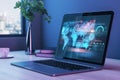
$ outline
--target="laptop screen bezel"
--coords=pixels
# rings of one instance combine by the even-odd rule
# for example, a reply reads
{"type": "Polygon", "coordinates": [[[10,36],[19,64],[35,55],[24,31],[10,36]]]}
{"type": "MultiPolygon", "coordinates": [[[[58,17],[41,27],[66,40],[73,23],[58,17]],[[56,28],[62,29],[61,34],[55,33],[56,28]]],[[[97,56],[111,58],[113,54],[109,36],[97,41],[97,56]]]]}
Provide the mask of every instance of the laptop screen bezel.
{"type": "MultiPolygon", "coordinates": [[[[109,27],[107,35],[107,38],[105,47],[103,55],[102,61],[98,63],[98,62],[87,61],[85,60],[81,60],[69,58],[63,57],[65,56],[61,55],[63,54],[58,52],[59,46],[57,46],[57,49],[55,55],[56,58],[62,58],[72,60],[79,61],[83,61],[89,63],[95,64],[104,65],[107,51],[107,47],[109,42],[110,33],[113,19],[114,13],[113,11],[100,11],[98,12],[91,12],[79,13],[67,14],[66,13],[63,17],[62,23],[61,25],[62,27],[62,24],[63,24],[65,20],[64,19],[69,16],[81,15],[84,16],[88,16],[92,15],[90,16],[101,15],[110,15],[111,16],[110,21],[110,23],[108,27],[109,27]]],[[[61,26],[60,32],[58,40],[58,45],[59,45],[61,33],[62,28],[61,26]]]]}

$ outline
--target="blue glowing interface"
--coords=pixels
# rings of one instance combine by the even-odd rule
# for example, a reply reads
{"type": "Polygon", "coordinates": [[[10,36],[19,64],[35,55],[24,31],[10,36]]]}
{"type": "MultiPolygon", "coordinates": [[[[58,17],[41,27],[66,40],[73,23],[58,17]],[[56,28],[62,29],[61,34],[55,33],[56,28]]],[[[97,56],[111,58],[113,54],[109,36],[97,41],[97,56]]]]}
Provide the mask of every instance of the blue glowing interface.
{"type": "Polygon", "coordinates": [[[106,45],[107,39],[109,28],[110,23],[111,19],[111,15],[92,15],[88,16],[82,15],[71,16],[72,15],[65,17],[63,21],[61,30],[60,35],[60,39],[58,44],[59,46],[59,50],[58,48],[59,53],[62,53],[65,58],[81,60],[94,62],[97,63],[101,63],[101,62],[103,58],[105,53],[104,53],[106,45]]]}

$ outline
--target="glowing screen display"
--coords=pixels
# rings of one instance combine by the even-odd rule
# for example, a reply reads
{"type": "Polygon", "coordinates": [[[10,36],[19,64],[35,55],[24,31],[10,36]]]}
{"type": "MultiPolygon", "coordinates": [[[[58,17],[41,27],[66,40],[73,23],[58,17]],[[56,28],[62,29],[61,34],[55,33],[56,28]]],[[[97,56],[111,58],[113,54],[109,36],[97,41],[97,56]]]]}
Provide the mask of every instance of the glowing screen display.
{"type": "Polygon", "coordinates": [[[65,15],[63,20],[61,29],[60,34],[60,38],[58,43],[59,47],[58,50],[63,56],[63,57],[71,59],[83,60],[85,61],[97,63],[101,63],[105,54],[106,46],[110,30],[111,18],[112,16],[109,14],[77,14],[67,14],[69,15],[65,15]]]}

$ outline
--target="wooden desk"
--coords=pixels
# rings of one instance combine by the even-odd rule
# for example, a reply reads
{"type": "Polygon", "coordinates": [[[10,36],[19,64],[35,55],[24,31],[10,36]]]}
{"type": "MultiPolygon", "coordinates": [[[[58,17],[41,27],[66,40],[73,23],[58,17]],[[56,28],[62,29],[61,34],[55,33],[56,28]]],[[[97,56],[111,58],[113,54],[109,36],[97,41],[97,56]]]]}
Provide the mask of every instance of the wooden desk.
{"type": "Polygon", "coordinates": [[[24,69],[14,66],[13,66],[9,63],[13,62],[22,61],[31,60],[46,59],[41,57],[36,57],[33,55],[27,55],[23,54],[26,52],[22,51],[14,51],[16,52],[12,52],[9,54],[14,56],[14,58],[10,59],[0,59],[0,80],[120,80],[120,60],[110,59],[106,59],[105,67],[102,70],[89,72],[81,73],[74,74],[61,76],[53,77],[42,74],[28,70],[24,69]]]}

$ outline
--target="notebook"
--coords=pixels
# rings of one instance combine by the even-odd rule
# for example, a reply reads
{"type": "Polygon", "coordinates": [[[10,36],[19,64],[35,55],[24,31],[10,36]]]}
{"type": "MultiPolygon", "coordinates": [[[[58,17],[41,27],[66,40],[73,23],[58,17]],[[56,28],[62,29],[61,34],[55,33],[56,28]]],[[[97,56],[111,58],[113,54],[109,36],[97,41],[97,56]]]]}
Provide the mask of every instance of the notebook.
{"type": "Polygon", "coordinates": [[[57,47],[46,47],[48,48],[40,49],[40,50],[35,52],[35,56],[38,57],[43,57],[50,58],[54,57],[55,52],[56,48],[57,47]]]}
{"type": "Polygon", "coordinates": [[[55,55],[55,56],[53,59],[41,60],[30,61],[16,62],[11,63],[12,65],[30,70],[45,74],[51,76],[56,76],[68,74],[84,72],[92,71],[102,69],[102,68],[104,65],[107,50],[110,31],[111,27],[113,18],[114,12],[110,11],[102,11],[100,12],[96,12],[78,13],[66,14],[64,15],[59,36],[57,48],[55,55]]]}

